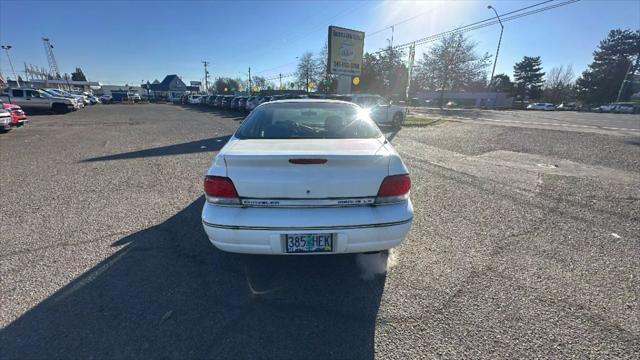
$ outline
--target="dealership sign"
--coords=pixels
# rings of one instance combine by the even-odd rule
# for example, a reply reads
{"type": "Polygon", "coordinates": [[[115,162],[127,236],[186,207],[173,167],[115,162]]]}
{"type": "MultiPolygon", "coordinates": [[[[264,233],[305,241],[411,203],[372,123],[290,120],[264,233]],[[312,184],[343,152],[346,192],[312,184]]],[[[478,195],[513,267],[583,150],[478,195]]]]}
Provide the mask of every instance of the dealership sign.
{"type": "Polygon", "coordinates": [[[332,74],[356,76],[361,75],[361,71],[363,59],[364,39],[364,32],[342,28],[334,26],[329,26],[328,39],[328,72],[332,74]]]}

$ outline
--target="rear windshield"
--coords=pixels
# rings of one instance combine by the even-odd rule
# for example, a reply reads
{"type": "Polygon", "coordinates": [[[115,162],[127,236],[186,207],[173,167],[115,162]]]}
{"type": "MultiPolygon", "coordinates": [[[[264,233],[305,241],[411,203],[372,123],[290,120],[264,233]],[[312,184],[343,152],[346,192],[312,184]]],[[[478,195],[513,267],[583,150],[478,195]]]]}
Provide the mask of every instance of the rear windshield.
{"type": "Polygon", "coordinates": [[[259,107],[247,117],[234,136],[240,139],[334,139],[345,138],[375,138],[381,135],[380,131],[365,112],[354,105],[335,103],[304,103],[288,102],[284,103],[266,104],[259,107]]]}

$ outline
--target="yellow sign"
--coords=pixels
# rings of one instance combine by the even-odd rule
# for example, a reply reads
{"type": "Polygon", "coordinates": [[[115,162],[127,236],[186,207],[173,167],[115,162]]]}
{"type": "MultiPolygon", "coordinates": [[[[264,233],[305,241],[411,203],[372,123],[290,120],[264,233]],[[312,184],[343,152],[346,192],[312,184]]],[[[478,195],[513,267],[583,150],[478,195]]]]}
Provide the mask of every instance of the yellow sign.
{"type": "Polygon", "coordinates": [[[311,89],[315,89],[316,88],[316,84],[314,82],[310,82],[309,84],[309,88],[311,89]]]}
{"type": "Polygon", "coordinates": [[[358,77],[354,77],[352,81],[353,85],[357,86],[357,84],[358,86],[360,82],[360,78],[358,77]]]}
{"type": "Polygon", "coordinates": [[[361,74],[362,63],[363,59],[364,39],[365,34],[364,32],[332,26],[329,26],[328,41],[328,72],[332,74],[358,76],[361,74]]]}

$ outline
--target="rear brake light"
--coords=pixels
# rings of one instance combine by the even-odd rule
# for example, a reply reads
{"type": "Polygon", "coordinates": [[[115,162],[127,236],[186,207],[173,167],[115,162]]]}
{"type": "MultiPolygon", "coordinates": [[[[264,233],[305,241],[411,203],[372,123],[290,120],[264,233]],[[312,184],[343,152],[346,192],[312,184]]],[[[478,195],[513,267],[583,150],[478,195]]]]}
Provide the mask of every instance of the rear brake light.
{"type": "Polygon", "coordinates": [[[376,200],[377,204],[393,203],[403,201],[408,199],[411,186],[411,181],[408,173],[403,175],[399,175],[387,176],[383,181],[380,187],[376,200]]]}
{"type": "Polygon", "coordinates": [[[327,161],[327,159],[289,159],[289,162],[293,164],[325,164],[327,161]]]}
{"type": "Polygon", "coordinates": [[[230,178],[217,176],[206,176],[204,182],[204,191],[208,202],[216,204],[231,205],[239,205],[240,201],[237,192],[233,183],[230,178]]]}

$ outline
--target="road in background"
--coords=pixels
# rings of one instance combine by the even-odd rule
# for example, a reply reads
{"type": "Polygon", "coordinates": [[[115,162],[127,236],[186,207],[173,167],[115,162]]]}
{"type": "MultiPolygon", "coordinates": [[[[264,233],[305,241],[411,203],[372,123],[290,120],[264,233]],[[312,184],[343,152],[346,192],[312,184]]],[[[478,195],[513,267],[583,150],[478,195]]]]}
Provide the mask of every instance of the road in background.
{"type": "Polygon", "coordinates": [[[522,127],[556,130],[602,133],[615,133],[623,135],[640,135],[640,114],[625,114],[597,113],[566,111],[539,111],[505,110],[457,109],[448,109],[418,108],[410,108],[410,115],[436,117],[456,121],[495,125],[522,127]]]}
{"type": "Polygon", "coordinates": [[[97,106],[63,116],[34,116],[30,125],[1,136],[0,209],[6,220],[0,224],[0,325],[0,351],[2,359],[27,358],[381,358],[402,359],[428,357],[637,357],[640,351],[640,136],[634,134],[585,132],[453,122],[422,128],[409,128],[388,135],[410,168],[415,218],[408,240],[389,255],[289,256],[250,256],[221,253],[209,243],[201,227],[202,179],[213,157],[241,120],[234,114],[169,105],[140,104],[97,106]]]}

